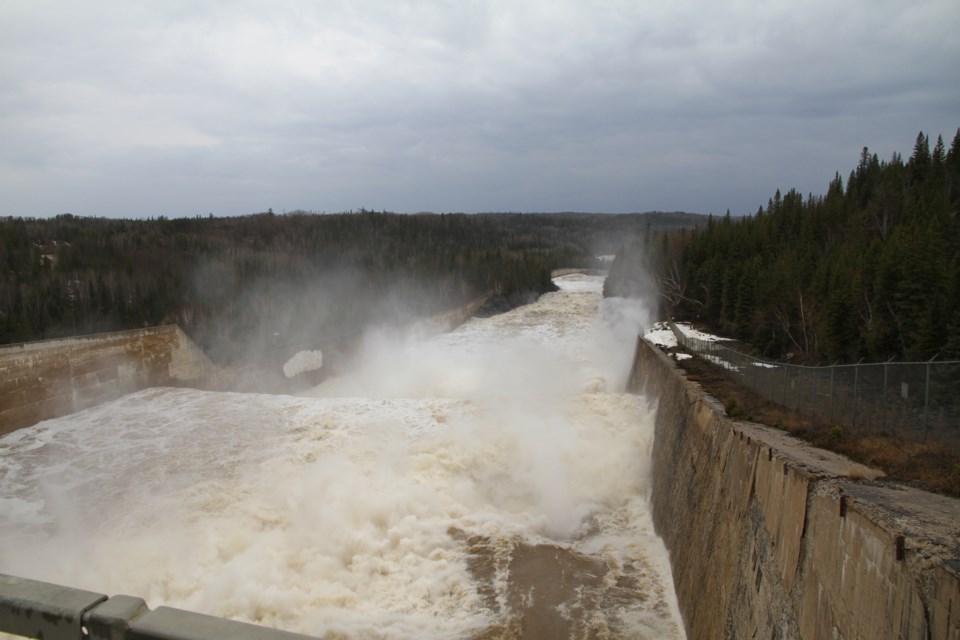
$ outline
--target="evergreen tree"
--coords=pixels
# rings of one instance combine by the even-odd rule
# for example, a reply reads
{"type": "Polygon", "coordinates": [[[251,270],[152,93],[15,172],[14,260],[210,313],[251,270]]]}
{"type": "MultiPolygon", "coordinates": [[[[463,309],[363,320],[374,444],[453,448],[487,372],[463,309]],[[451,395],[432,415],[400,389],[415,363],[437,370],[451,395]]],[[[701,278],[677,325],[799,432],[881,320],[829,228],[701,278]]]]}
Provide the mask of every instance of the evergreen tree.
{"type": "Polygon", "coordinates": [[[906,164],[896,152],[884,163],[864,147],[845,187],[837,171],[824,196],[801,197],[795,190],[779,191],[754,215],[733,221],[728,215],[693,234],[681,260],[687,276],[695,280],[691,302],[679,305],[676,314],[705,321],[712,329],[750,341],[761,352],[779,358],[789,351],[803,359],[928,358],[939,352],[956,352],[960,347],[956,337],[960,329],[960,277],[956,273],[960,242],[960,129],[948,150],[939,135],[931,153],[929,137],[921,131],[906,164]]]}

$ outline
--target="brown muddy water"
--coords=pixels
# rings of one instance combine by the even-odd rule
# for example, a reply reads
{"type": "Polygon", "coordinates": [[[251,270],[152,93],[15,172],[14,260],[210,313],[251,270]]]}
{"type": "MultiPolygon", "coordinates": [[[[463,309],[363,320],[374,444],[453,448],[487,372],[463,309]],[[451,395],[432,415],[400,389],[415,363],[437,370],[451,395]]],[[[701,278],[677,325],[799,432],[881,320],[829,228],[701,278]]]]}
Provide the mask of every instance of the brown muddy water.
{"type": "Polygon", "coordinates": [[[330,379],[301,396],[201,392],[187,389],[149,389],[75,415],[45,422],[0,438],[0,571],[101,592],[142,596],[151,607],[167,605],[330,638],[356,639],[683,638],[667,553],[653,530],[648,501],[654,411],[646,399],[622,393],[636,336],[646,322],[643,308],[600,298],[601,278],[575,275],[557,279],[562,290],[500,316],[472,320],[454,332],[423,341],[412,335],[372,334],[366,339],[359,367],[351,375],[330,379]]]}

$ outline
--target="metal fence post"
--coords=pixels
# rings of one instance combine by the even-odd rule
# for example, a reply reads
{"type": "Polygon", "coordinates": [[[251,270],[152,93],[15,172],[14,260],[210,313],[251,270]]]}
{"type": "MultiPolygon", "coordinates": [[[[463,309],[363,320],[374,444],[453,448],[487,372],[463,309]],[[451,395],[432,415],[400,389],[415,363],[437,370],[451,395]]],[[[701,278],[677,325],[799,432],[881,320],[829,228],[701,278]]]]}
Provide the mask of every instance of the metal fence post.
{"type": "Polygon", "coordinates": [[[785,363],[783,365],[783,383],[782,396],[783,396],[781,404],[783,406],[787,405],[786,393],[787,395],[787,381],[789,364],[785,363]]]}
{"type": "Polygon", "coordinates": [[[815,422],[817,418],[818,408],[818,403],[817,390],[820,364],[818,362],[817,367],[814,371],[813,396],[813,402],[812,415],[815,422]]]}
{"type": "Polygon", "coordinates": [[[798,366],[797,373],[797,395],[795,408],[799,413],[800,409],[800,402],[802,394],[802,380],[803,368],[798,366]]]}
{"type": "Polygon", "coordinates": [[[830,394],[829,411],[829,415],[828,422],[833,423],[834,393],[834,384],[835,362],[830,368],[830,394]]]}
{"type": "Polygon", "coordinates": [[[925,395],[923,416],[922,420],[923,436],[923,440],[927,439],[928,417],[930,382],[930,375],[931,363],[937,358],[939,354],[937,354],[926,363],[925,388],[925,395]]]}
{"type": "Polygon", "coordinates": [[[853,407],[852,426],[857,427],[857,419],[859,395],[859,376],[860,364],[862,361],[862,357],[854,367],[855,378],[854,381],[854,392],[853,407]]]}
{"type": "Polygon", "coordinates": [[[883,380],[883,385],[881,403],[882,427],[885,432],[887,423],[887,403],[886,396],[887,398],[888,375],[888,365],[896,357],[894,356],[884,363],[883,368],[884,375],[883,380]]]}

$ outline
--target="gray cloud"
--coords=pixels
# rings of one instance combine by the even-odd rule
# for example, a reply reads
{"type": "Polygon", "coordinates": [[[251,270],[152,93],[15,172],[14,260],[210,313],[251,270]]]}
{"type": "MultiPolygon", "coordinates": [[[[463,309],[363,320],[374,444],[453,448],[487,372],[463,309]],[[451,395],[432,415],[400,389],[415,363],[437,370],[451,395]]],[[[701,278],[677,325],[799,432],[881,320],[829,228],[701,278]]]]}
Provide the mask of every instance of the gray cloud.
{"type": "Polygon", "coordinates": [[[96,215],[184,215],[302,208],[333,211],[363,206],[404,211],[562,210],[629,211],[652,209],[752,212],[778,187],[821,193],[835,171],[848,172],[865,144],[885,158],[895,150],[908,153],[918,129],[951,137],[960,123],[960,91],[955,70],[960,64],[960,7],[954,0],[809,2],[677,2],[552,0],[548,2],[367,0],[317,3],[286,1],[132,3],[97,1],[71,3],[13,0],[0,9],[0,206],[0,214],[47,215],[66,211],[96,215]]]}

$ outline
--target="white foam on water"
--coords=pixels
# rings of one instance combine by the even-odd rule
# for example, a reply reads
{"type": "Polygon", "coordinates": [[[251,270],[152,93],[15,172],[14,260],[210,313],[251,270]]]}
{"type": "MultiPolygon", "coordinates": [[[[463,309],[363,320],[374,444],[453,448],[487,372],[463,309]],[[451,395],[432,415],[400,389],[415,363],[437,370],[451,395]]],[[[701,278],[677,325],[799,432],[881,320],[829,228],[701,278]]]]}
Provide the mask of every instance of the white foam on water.
{"type": "Polygon", "coordinates": [[[283,364],[282,370],[286,378],[291,378],[302,373],[320,370],[323,365],[323,356],[321,350],[304,350],[298,352],[283,364]]]}
{"type": "Polygon", "coordinates": [[[450,532],[560,546],[604,560],[610,578],[641,565],[643,598],[608,615],[624,637],[683,637],[666,551],[654,532],[648,502],[654,414],[645,399],[622,393],[637,331],[646,324],[642,308],[600,300],[601,278],[578,275],[557,279],[563,290],[497,317],[471,320],[456,331],[424,342],[373,335],[366,340],[359,370],[347,377],[329,380],[303,397],[204,392],[184,389],[149,389],[74,415],[49,421],[0,438],[0,571],[106,593],[140,595],[152,607],[167,605],[317,635],[351,638],[467,638],[498,622],[479,594],[463,544],[450,532]]]}

